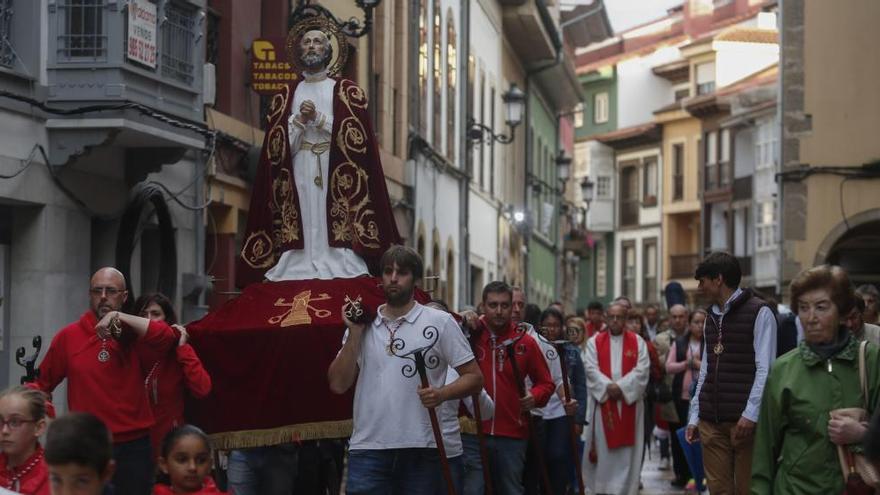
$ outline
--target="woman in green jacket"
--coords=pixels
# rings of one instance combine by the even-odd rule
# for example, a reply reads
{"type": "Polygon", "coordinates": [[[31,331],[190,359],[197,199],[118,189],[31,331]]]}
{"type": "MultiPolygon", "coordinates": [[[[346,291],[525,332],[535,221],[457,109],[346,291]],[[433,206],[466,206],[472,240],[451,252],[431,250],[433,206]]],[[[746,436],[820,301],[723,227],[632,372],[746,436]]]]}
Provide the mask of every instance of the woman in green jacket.
{"type": "Polygon", "coordinates": [[[869,416],[880,397],[880,358],[877,347],[868,343],[866,358],[868,401],[864,400],[861,392],[858,361],[859,343],[843,326],[844,318],[854,305],[854,291],[846,273],[840,267],[820,266],[802,272],[791,284],[792,307],[800,319],[804,330],[804,339],[797,348],[776,360],[765,385],[757,428],[753,454],[751,494],[755,495],[776,494],[839,494],[845,483],[837,451],[837,445],[844,445],[857,452],[867,424],[845,419],[830,419],[830,411],[842,408],[865,408],[866,401],[869,416]]]}

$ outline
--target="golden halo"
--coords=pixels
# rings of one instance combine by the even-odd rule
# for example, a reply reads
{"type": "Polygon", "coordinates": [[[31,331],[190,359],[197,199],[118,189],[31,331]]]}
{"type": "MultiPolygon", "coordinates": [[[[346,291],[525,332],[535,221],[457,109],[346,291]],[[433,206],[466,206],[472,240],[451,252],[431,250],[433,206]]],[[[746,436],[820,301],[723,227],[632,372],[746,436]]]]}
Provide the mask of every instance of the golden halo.
{"type": "Polygon", "coordinates": [[[334,76],[340,73],[344,67],[348,56],[348,47],[347,38],[340,28],[323,16],[318,15],[306,18],[296,23],[289,31],[286,41],[285,46],[288,59],[297,72],[301,74],[305,70],[298,56],[298,46],[300,38],[307,32],[313,30],[320,30],[328,36],[333,50],[333,55],[327,67],[328,75],[334,76]]]}

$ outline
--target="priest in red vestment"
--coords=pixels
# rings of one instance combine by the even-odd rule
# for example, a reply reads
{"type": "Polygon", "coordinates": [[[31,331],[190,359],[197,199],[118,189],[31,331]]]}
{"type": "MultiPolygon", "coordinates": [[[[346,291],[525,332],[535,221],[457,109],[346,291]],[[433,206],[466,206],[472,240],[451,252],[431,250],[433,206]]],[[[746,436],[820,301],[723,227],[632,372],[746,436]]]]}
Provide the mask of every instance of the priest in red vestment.
{"type": "Polygon", "coordinates": [[[272,97],[267,117],[268,122],[252,196],[247,228],[238,268],[238,286],[260,281],[348,278],[366,275],[389,246],[400,242],[368,113],[366,93],[351,80],[330,78],[328,67],[334,57],[328,34],[313,28],[298,39],[298,55],[293,58],[303,75],[272,97]]]}
{"type": "Polygon", "coordinates": [[[607,311],[608,331],[599,333],[588,341],[585,356],[588,391],[586,445],[590,453],[583,458],[583,472],[588,492],[624,495],[637,495],[639,488],[639,481],[644,440],[644,403],[643,398],[649,375],[650,361],[645,341],[636,334],[625,330],[626,309],[618,304],[611,304],[607,311]]]}

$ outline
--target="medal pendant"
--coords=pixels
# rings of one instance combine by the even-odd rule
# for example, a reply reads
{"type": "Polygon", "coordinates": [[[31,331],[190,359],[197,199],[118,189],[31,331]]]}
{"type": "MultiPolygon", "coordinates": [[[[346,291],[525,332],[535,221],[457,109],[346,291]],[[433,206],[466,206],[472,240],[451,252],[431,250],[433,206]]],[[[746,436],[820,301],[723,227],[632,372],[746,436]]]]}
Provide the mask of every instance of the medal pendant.
{"type": "Polygon", "coordinates": [[[110,358],[110,354],[106,349],[102,349],[98,354],[97,357],[98,361],[102,363],[108,362],[110,358]]]}
{"type": "Polygon", "coordinates": [[[391,344],[389,343],[390,344],[386,345],[386,351],[389,356],[393,356],[393,353],[391,344]]]}
{"type": "Polygon", "coordinates": [[[314,179],[314,182],[317,187],[322,188],[323,186],[323,181],[321,177],[320,176],[316,176],[314,179]]]}
{"type": "Polygon", "coordinates": [[[724,349],[723,345],[719,342],[720,343],[716,343],[713,349],[714,353],[717,355],[719,355],[723,353],[724,349]]]}

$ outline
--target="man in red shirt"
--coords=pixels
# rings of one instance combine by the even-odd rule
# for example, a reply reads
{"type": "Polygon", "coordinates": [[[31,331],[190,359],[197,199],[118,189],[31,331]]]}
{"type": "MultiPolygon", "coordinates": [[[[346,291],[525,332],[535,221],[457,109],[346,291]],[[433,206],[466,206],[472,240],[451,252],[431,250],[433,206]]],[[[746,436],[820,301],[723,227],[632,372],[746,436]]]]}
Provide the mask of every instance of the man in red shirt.
{"type": "Polygon", "coordinates": [[[588,340],[598,333],[600,333],[607,330],[603,304],[597,301],[592,301],[588,306],[584,317],[586,321],[585,327],[585,340],[588,340]]]}
{"type": "Polygon", "coordinates": [[[154,422],[144,387],[144,378],[141,371],[141,362],[152,363],[168,353],[177,340],[177,334],[166,324],[119,312],[128,296],[124,275],[114,268],[108,267],[99,270],[92,276],[90,286],[90,308],[75,322],[60,330],[55,336],[40,366],[39,379],[32,385],[50,394],[65,377],[68,381],[67,394],[69,411],[92,413],[105,423],[113,435],[113,456],[117,467],[112,481],[117,494],[148,495],[152,489],[153,471],[149,432],[154,422]],[[122,330],[121,336],[112,334],[117,327],[122,330]]]}
{"type": "Polygon", "coordinates": [[[500,495],[519,494],[523,492],[523,477],[528,435],[528,418],[530,410],[546,405],[555,388],[549,369],[542,355],[540,348],[533,338],[520,332],[511,318],[513,292],[506,283],[497,281],[489,283],[483,290],[482,302],[485,314],[479,320],[479,334],[476,338],[475,354],[484,378],[484,387],[496,404],[494,417],[483,422],[483,430],[487,433],[489,454],[494,488],[500,495]],[[514,339],[515,357],[521,380],[528,377],[534,385],[521,396],[510,358],[504,343],[514,339]]]}

